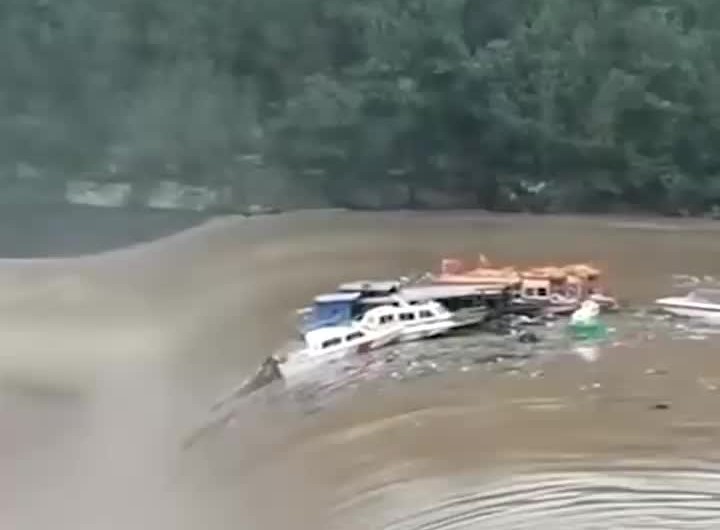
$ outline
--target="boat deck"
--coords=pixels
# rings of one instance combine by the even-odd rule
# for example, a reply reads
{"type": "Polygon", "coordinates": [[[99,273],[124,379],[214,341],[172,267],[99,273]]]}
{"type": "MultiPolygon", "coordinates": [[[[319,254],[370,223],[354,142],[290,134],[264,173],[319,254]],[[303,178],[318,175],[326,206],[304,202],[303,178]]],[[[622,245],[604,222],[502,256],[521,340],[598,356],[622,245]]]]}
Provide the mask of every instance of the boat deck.
{"type": "Polygon", "coordinates": [[[367,304],[390,304],[395,301],[394,296],[400,296],[409,303],[426,302],[424,301],[435,300],[439,301],[474,297],[479,298],[488,299],[493,298],[497,299],[505,296],[505,289],[501,286],[456,286],[434,285],[424,285],[422,286],[413,286],[405,287],[395,292],[384,295],[366,296],[362,301],[367,304]]]}

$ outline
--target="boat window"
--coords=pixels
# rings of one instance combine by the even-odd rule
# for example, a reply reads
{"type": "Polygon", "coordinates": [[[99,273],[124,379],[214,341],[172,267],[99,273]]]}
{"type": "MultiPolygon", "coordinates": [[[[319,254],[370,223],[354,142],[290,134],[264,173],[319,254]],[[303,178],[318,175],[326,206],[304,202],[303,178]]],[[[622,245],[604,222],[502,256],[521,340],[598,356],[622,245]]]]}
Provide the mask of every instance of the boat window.
{"type": "Polygon", "coordinates": [[[365,335],[361,332],[357,331],[357,332],[350,333],[350,334],[346,336],[346,341],[350,341],[358,339],[363,337],[365,335]]]}
{"type": "Polygon", "coordinates": [[[431,318],[434,316],[432,312],[428,310],[421,310],[419,313],[419,317],[422,318],[431,318]]]}
{"type": "Polygon", "coordinates": [[[546,288],[538,288],[537,292],[538,296],[545,297],[548,295],[548,292],[546,288]]]}
{"type": "Polygon", "coordinates": [[[341,339],[339,338],[332,338],[334,339],[329,339],[323,342],[322,341],[321,347],[324,348],[328,348],[334,346],[335,346],[341,343],[341,339]]]}
{"type": "Polygon", "coordinates": [[[535,294],[535,289],[531,288],[526,288],[525,291],[525,296],[534,296],[535,294]]]}
{"type": "Polygon", "coordinates": [[[400,320],[405,321],[415,320],[415,316],[413,313],[407,312],[409,313],[401,313],[399,316],[400,320]]]}
{"type": "Polygon", "coordinates": [[[385,324],[394,320],[394,315],[390,314],[389,315],[385,315],[381,316],[379,320],[381,324],[385,324]]]}

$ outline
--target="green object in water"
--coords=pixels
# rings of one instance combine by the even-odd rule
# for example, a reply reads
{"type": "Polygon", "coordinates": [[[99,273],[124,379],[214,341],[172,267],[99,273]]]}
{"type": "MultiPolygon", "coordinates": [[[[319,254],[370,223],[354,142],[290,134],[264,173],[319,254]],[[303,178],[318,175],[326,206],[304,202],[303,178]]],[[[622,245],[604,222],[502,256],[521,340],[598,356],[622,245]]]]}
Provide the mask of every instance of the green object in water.
{"type": "Polygon", "coordinates": [[[608,333],[607,326],[602,322],[595,318],[580,322],[570,323],[568,327],[573,336],[578,339],[598,339],[606,337],[608,333]]]}

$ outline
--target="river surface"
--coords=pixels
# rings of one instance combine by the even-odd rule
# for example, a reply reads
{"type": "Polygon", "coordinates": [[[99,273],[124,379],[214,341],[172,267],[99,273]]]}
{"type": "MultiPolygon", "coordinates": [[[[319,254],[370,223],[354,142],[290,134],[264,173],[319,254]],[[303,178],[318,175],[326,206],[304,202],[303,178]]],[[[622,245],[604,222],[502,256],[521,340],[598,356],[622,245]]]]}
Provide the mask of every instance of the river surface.
{"type": "Polygon", "coordinates": [[[311,212],[254,218],[219,218],[168,236],[188,224],[160,216],[140,224],[135,215],[115,216],[108,230],[97,211],[98,222],[73,223],[71,238],[61,216],[47,220],[41,241],[36,230],[0,230],[0,312],[0,528],[98,530],[350,529],[435,530],[464,529],[720,529],[720,336],[716,327],[666,320],[643,310],[654,298],[672,292],[672,274],[720,275],[720,227],[700,221],[448,214],[311,212]],[[444,255],[474,258],[479,251],[501,264],[527,265],[591,260],[607,271],[609,286],[633,308],[609,319],[614,334],[595,348],[578,348],[559,329],[540,329],[541,344],[522,344],[498,337],[473,335],[406,345],[377,353],[371,363],[349,364],[329,377],[288,388],[276,383],[244,398],[226,401],[214,412],[211,406],[254,372],[260,361],[294,335],[293,312],[315,294],[346,280],[392,277],[435,269],[444,255]],[[190,446],[182,445],[192,433],[210,425],[190,446]]]}

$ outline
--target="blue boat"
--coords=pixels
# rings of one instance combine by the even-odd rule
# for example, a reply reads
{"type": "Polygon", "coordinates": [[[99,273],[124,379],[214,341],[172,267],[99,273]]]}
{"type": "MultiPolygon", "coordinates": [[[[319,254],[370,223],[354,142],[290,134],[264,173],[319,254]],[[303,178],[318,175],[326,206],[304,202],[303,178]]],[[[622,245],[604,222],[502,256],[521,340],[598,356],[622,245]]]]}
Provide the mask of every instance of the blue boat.
{"type": "Polygon", "coordinates": [[[328,326],[335,326],[345,324],[362,316],[366,309],[360,301],[363,297],[362,293],[352,292],[338,292],[334,293],[322,294],[314,297],[312,306],[303,309],[299,311],[301,316],[300,329],[301,333],[303,334],[316,329],[328,326]]]}

